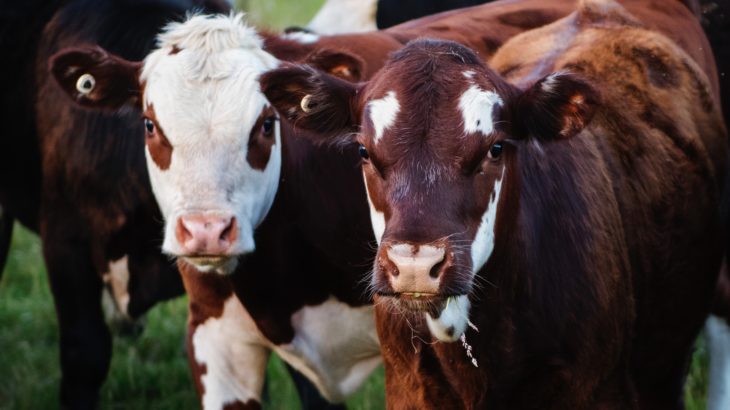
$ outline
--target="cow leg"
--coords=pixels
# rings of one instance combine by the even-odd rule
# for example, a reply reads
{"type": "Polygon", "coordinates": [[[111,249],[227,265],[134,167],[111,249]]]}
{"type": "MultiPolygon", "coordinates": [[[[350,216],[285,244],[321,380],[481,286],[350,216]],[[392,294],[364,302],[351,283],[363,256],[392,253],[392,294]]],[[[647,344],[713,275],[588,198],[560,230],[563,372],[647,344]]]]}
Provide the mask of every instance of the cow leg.
{"type": "Polygon", "coordinates": [[[709,369],[709,381],[707,401],[707,410],[713,410],[730,409],[730,325],[722,318],[715,316],[710,316],[706,322],[705,333],[710,360],[709,369]]]}
{"type": "Polygon", "coordinates": [[[1,280],[11,243],[14,218],[8,213],[4,211],[2,205],[0,205],[0,278],[1,280]]]}
{"type": "Polygon", "coordinates": [[[70,240],[55,230],[42,229],[42,233],[44,254],[58,319],[60,338],[61,378],[61,403],[63,408],[78,409],[88,409],[95,408],[99,390],[106,377],[109,368],[111,355],[111,337],[105,322],[101,304],[102,281],[92,266],[88,245],[81,242],[70,240]]]}
{"type": "Polygon", "coordinates": [[[286,367],[294,383],[300,398],[303,410],[343,410],[347,408],[342,404],[334,404],[329,402],[320,394],[318,389],[313,385],[311,381],[287,363],[286,367]]]}

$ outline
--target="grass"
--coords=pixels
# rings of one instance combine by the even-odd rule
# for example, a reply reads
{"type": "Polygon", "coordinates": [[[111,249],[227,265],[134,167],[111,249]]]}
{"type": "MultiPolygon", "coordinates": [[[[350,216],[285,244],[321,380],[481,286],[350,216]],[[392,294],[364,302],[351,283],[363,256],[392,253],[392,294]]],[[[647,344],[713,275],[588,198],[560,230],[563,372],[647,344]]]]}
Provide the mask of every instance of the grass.
{"type": "MultiPolygon", "coordinates": [[[[58,333],[53,304],[42,259],[38,237],[16,225],[12,248],[0,287],[0,378],[0,410],[58,409],[58,392],[60,377],[58,358],[58,333]]],[[[176,410],[197,408],[197,401],[184,352],[183,338],[185,330],[186,298],[182,298],[156,306],[149,314],[144,333],[135,340],[115,336],[113,358],[108,378],[101,392],[101,409],[169,409],[176,410]]],[[[257,24],[277,29],[292,25],[305,25],[324,0],[238,0],[236,4],[249,12],[249,19],[257,24]]],[[[300,409],[295,389],[281,361],[275,355],[269,363],[269,400],[265,407],[269,409],[300,409]]],[[[694,358],[686,389],[688,410],[705,409],[706,371],[708,359],[701,341],[694,358]]],[[[383,372],[380,368],[347,404],[350,409],[383,409],[383,372]]]]}

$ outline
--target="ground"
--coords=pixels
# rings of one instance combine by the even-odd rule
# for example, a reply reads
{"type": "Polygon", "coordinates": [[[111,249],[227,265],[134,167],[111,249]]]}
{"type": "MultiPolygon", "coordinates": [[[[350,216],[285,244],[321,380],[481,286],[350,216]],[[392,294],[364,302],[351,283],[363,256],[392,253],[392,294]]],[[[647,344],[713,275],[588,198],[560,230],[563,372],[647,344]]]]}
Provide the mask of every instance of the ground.
{"type": "MultiPolygon", "coordinates": [[[[37,236],[16,225],[10,256],[0,284],[0,374],[4,382],[0,384],[0,410],[58,409],[58,392],[60,377],[58,358],[58,332],[51,296],[37,236]]],[[[174,301],[160,304],[149,313],[144,333],[136,339],[115,337],[113,358],[110,373],[101,393],[101,409],[166,409],[177,410],[197,408],[197,401],[184,352],[186,298],[180,298],[174,301]]],[[[305,25],[323,0],[244,0],[236,2],[242,9],[249,10],[249,19],[271,28],[281,28],[291,25],[305,25]]],[[[299,409],[296,392],[280,360],[274,356],[269,366],[269,400],[265,409],[299,409]]],[[[692,410],[705,409],[707,355],[700,340],[687,384],[687,409],[692,410]]],[[[350,409],[383,409],[383,371],[379,369],[347,404],[350,409]]]]}

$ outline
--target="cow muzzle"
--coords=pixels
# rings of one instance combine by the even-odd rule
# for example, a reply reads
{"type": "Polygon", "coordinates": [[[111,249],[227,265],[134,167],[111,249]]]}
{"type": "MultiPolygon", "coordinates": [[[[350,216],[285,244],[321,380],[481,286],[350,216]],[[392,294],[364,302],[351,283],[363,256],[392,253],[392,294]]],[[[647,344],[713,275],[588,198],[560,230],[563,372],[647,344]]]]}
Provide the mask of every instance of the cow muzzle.
{"type": "Polygon", "coordinates": [[[404,306],[415,310],[424,310],[427,305],[431,305],[442,300],[441,289],[441,284],[444,273],[452,264],[453,256],[444,245],[434,244],[415,244],[400,242],[391,242],[382,245],[378,258],[379,268],[386,278],[390,289],[385,293],[395,297],[404,302],[404,306]]]}
{"type": "Polygon", "coordinates": [[[213,270],[219,270],[230,264],[232,259],[237,256],[234,251],[238,236],[237,219],[231,214],[206,214],[194,213],[180,216],[177,221],[175,231],[175,236],[181,251],[180,257],[204,271],[213,270]]]}

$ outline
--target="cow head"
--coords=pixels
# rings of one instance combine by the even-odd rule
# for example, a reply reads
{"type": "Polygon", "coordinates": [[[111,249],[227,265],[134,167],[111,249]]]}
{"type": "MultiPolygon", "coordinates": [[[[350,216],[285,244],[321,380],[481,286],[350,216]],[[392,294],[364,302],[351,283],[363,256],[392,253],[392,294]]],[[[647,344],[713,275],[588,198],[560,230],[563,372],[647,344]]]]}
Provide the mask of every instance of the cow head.
{"type": "Polygon", "coordinates": [[[379,244],[372,281],[375,292],[408,309],[428,312],[427,319],[432,334],[442,340],[455,340],[465,331],[470,304],[469,299],[476,277],[508,236],[519,198],[508,193],[515,190],[517,152],[526,143],[544,144],[571,137],[581,131],[592,115],[596,99],[594,91],[584,82],[568,74],[551,74],[524,90],[511,85],[480,62],[473,52],[455,43],[421,40],[410,44],[393,56],[383,69],[366,84],[353,85],[303,66],[281,67],[262,76],[262,89],[276,109],[298,126],[326,135],[356,139],[362,162],[375,234],[379,244]]]}
{"type": "Polygon", "coordinates": [[[254,249],[254,229],[263,219],[271,206],[278,186],[281,162],[281,135],[277,116],[259,89],[258,75],[277,66],[278,60],[262,49],[262,41],[252,28],[247,27],[239,16],[193,16],[183,23],[171,23],[158,38],[158,47],[142,62],[130,62],[110,54],[98,47],[66,49],[52,57],[51,70],[60,85],[78,104],[98,108],[119,109],[125,106],[141,106],[146,143],[147,166],[153,190],[166,222],[163,247],[163,252],[182,258],[204,271],[230,272],[235,267],[236,257],[254,249]]]}

